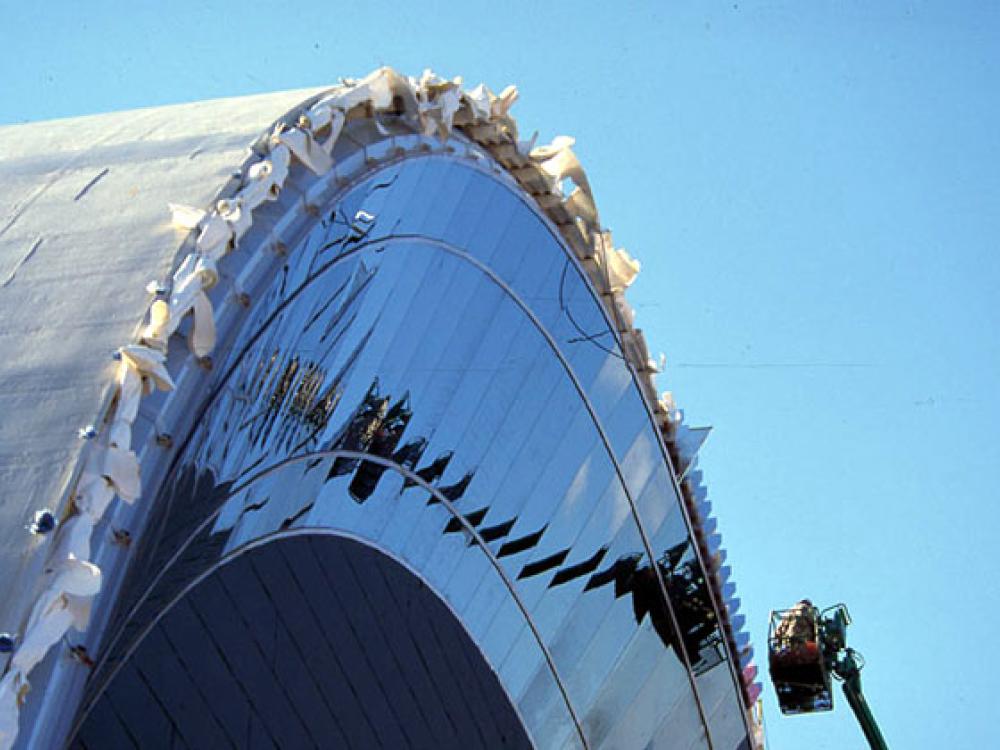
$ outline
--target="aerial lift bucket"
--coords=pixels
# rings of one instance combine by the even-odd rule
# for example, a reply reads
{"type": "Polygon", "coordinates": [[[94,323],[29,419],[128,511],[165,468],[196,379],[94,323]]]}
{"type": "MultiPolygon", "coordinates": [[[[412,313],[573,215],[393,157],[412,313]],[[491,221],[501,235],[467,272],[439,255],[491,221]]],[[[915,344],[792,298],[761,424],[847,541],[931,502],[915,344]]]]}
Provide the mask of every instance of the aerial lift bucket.
{"type": "Polygon", "coordinates": [[[773,611],[771,615],[768,642],[769,669],[782,713],[787,715],[831,710],[833,706],[831,690],[831,679],[825,660],[820,634],[820,612],[811,603],[804,601],[790,609],[773,611]]]}

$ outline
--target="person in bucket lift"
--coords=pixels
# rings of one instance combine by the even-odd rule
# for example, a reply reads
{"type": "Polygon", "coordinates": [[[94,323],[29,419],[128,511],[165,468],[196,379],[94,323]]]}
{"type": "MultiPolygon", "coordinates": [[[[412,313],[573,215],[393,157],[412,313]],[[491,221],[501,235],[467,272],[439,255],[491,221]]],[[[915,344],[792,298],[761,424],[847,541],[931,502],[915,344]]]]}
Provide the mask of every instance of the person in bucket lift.
{"type": "Polygon", "coordinates": [[[775,630],[776,648],[775,656],[782,662],[791,663],[808,663],[815,662],[819,655],[819,646],[816,640],[816,610],[810,600],[803,599],[785,613],[775,630]]]}

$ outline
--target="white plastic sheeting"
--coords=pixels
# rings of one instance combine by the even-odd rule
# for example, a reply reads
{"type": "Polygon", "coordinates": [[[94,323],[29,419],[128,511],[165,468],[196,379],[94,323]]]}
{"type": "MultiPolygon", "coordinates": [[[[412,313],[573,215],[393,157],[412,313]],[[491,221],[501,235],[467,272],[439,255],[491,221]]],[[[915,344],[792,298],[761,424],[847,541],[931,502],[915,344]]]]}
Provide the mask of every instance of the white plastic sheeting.
{"type": "Polygon", "coordinates": [[[70,554],[48,574],[50,581],[37,600],[16,650],[0,685],[0,747],[11,747],[18,733],[18,710],[29,688],[28,674],[42,660],[53,645],[60,641],[71,627],[81,630],[85,629],[89,619],[91,598],[101,589],[101,571],[94,564],[78,559],[70,554]]]}
{"type": "Polygon", "coordinates": [[[120,349],[115,406],[103,435],[98,435],[79,479],[70,517],[60,525],[50,557],[52,564],[46,573],[42,591],[31,612],[9,664],[0,695],[0,748],[11,748],[18,734],[18,708],[29,685],[28,677],[31,671],[66,634],[69,629],[84,630],[89,620],[92,599],[101,589],[101,570],[89,560],[93,528],[115,496],[131,504],[141,496],[140,463],[131,448],[131,430],[142,394],[157,388],[168,390],[174,387],[161,353],[141,345],[128,345],[120,349]]]}
{"type": "Polygon", "coordinates": [[[0,747],[11,747],[16,739],[18,730],[18,713],[29,687],[21,672],[14,670],[9,670],[0,681],[0,747]]]}
{"type": "Polygon", "coordinates": [[[285,146],[294,156],[315,174],[320,175],[325,174],[333,166],[333,161],[328,151],[315,141],[311,133],[295,128],[290,129],[282,129],[273,136],[272,144],[285,146]]]}
{"type": "Polygon", "coordinates": [[[89,615],[88,601],[101,589],[101,570],[91,563],[69,556],[59,564],[49,575],[51,580],[37,601],[31,614],[23,637],[11,660],[10,669],[26,676],[30,671],[44,656],[50,647],[62,637],[71,625],[81,630],[85,628],[89,615]]]}

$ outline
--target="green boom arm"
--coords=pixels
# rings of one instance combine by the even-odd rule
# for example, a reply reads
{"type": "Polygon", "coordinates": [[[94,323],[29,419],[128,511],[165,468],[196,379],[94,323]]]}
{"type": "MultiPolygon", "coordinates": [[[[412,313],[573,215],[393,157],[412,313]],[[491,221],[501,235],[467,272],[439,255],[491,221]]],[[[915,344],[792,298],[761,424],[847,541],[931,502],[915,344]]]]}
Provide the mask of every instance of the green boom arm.
{"type": "Polygon", "coordinates": [[[872,750],[889,750],[886,743],[862,692],[860,676],[860,669],[853,650],[848,648],[843,657],[839,659],[835,667],[835,672],[843,679],[843,691],[853,711],[872,750]]]}

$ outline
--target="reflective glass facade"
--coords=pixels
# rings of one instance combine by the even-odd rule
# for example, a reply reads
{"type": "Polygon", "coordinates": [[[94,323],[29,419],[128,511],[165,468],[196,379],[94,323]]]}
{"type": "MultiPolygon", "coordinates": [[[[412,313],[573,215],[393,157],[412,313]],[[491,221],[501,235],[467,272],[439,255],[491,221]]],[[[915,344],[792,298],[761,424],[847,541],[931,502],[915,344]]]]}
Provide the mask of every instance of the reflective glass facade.
{"type": "MultiPolygon", "coordinates": [[[[436,153],[385,166],[347,188],[317,216],[314,226],[276,275],[252,292],[253,307],[219,350],[190,435],[178,436],[175,458],[106,640],[107,656],[95,670],[80,721],[79,743],[108,723],[128,724],[114,707],[115,685],[165,649],[174,612],[194,611],[222,575],[237,589],[237,569],[272,545],[288,545],[310,533],[343,536],[383,559],[420,581],[472,647],[462,651],[471,671],[491,669],[497,681],[474,677],[481,689],[493,723],[474,719],[483,747],[522,741],[514,726],[537,747],[647,748],[749,747],[740,693],[659,435],[605,311],[575,259],[527,197],[503,177],[471,162],[436,153]]],[[[283,742],[279,723],[252,721],[248,737],[262,746],[372,746],[342,727],[347,720],[333,712],[323,720],[340,730],[328,744],[318,730],[283,742]]],[[[285,694],[321,689],[304,670],[270,671],[285,694]]],[[[344,549],[312,558],[336,590],[349,555],[344,549]]],[[[162,701],[172,674],[162,672],[143,683],[165,717],[178,713],[162,701]]],[[[286,658],[261,634],[246,648],[267,664],[286,658]]],[[[386,589],[385,580],[368,572],[351,578],[360,593],[386,589]]],[[[361,664],[339,666],[337,683],[366,684],[361,664]]],[[[412,737],[377,738],[385,746],[427,746],[412,737]]],[[[378,622],[394,622],[392,606],[369,604],[378,622]]],[[[466,734],[443,734],[434,743],[469,746],[466,734]]],[[[355,719],[372,726],[379,720],[359,700],[355,719]]],[[[466,712],[454,690],[444,690],[449,712],[466,712]]],[[[236,679],[243,694],[255,694],[254,677],[236,679]]],[[[205,624],[219,640],[226,628],[205,624]]],[[[415,684],[434,679],[416,669],[415,684]]],[[[302,612],[283,614],[296,623],[302,612]]]]}

